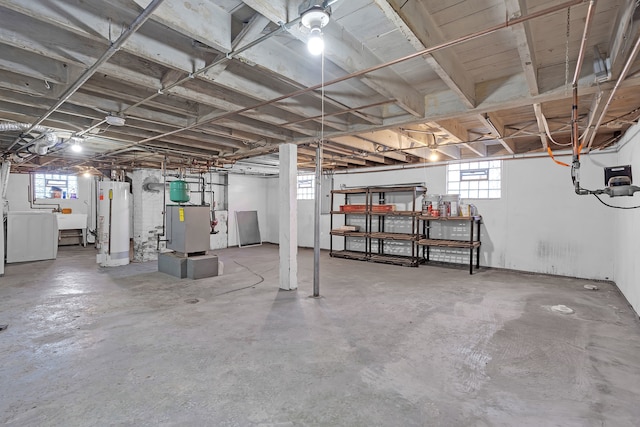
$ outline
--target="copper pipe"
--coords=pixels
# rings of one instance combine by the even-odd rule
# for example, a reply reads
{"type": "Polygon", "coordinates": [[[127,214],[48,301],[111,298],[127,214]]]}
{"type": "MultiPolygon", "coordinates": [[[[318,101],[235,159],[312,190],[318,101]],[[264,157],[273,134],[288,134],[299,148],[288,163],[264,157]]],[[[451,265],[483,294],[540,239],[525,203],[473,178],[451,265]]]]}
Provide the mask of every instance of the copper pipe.
{"type": "Polygon", "coordinates": [[[595,8],[595,0],[590,0],[589,7],[587,14],[576,67],[572,84],[573,88],[573,101],[571,118],[572,128],[572,142],[573,146],[574,160],[579,159],[580,152],[582,147],[579,142],[578,121],[578,82],[584,58],[584,53],[589,33],[591,23],[593,19],[595,8]]]}
{"type": "Polygon", "coordinates": [[[579,52],[575,71],[574,76],[572,83],[573,85],[577,85],[583,63],[586,46],[591,24],[595,13],[595,6],[596,0],[590,0],[589,8],[585,20],[585,24],[579,52]]]}

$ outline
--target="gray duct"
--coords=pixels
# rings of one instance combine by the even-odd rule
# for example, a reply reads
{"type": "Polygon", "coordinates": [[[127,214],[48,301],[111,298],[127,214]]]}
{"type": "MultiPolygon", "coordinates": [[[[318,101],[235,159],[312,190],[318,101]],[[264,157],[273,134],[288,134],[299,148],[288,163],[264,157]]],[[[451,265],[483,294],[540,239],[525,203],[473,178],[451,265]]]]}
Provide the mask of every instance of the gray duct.
{"type": "Polygon", "coordinates": [[[50,148],[57,144],[58,140],[57,135],[53,132],[46,132],[38,137],[32,142],[34,146],[34,151],[39,155],[43,155],[47,154],[49,148],[50,148]]]}
{"type": "Polygon", "coordinates": [[[34,151],[40,155],[45,155],[48,151],[48,149],[54,146],[58,142],[58,138],[53,130],[42,126],[36,126],[32,128],[32,125],[27,123],[7,122],[0,122],[0,132],[15,131],[26,131],[30,129],[34,131],[42,134],[35,139],[29,144],[34,146],[34,151]]]}
{"type": "MultiPolygon", "coordinates": [[[[11,162],[5,160],[0,167],[0,199],[6,200],[6,196],[7,192],[9,175],[10,171],[11,162]]],[[[0,205],[0,214],[2,208],[0,205]]]]}
{"type": "MultiPolygon", "coordinates": [[[[0,132],[15,131],[24,131],[28,130],[32,125],[28,123],[8,122],[0,122],[0,132]]],[[[52,132],[52,130],[42,126],[36,126],[33,130],[40,133],[52,132]]]]}

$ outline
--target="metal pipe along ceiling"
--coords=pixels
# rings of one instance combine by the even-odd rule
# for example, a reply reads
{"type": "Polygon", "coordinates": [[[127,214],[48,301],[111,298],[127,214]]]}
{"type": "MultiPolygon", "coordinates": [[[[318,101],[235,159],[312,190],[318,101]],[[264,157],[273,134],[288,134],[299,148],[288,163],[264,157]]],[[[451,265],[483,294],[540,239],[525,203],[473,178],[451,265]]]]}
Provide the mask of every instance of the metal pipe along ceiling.
{"type": "MultiPolygon", "coordinates": [[[[130,110],[146,103],[174,88],[180,86],[186,82],[207,71],[234,58],[237,55],[269,39],[274,36],[287,30],[299,22],[301,18],[299,17],[283,25],[277,29],[239,48],[235,49],[208,65],[187,75],[187,76],[169,85],[164,87],[156,93],[149,96],[124,109],[121,113],[125,113],[130,110]]],[[[162,135],[156,138],[149,138],[127,146],[128,148],[166,136],[186,130],[200,125],[207,122],[197,123],[191,126],[182,128],[176,130],[162,135]]],[[[104,120],[77,134],[82,135],[103,124],[107,120],[104,120]]],[[[114,153],[109,152],[98,156],[95,159],[101,159],[114,153]]]]}
{"type": "Polygon", "coordinates": [[[587,153],[591,148],[598,130],[607,112],[610,105],[613,100],[616,93],[623,81],[626,77],[637,55],[640,50],[640,36],[639,36],[627,61],[615,85],[610,94],[599,118],[592,132],[587,148],[587,153]]]}
{"type": "MultiPolygon", "coordinates": [[[[116,41],[112,43],[99,59],[76,80],[65,92],[55,104],[26,130],[24,134],[29,134],[39,125],[58,109],[64,103],[96,72],[99,67],[111,58],[132,35],[147,21],[164,0],[153,0],[120,36],[116,41]]],[[[21,138],[19,136],[3,154],[7,153],[18,143],[21,138]]],[[[27,144],[23,149],[32,144],[27,144]]]]}
{"type": "Polygon", "coordinates": [[[499,30],[537,18],[542,17],[585,2],[585,0],[571,0],[530,14],[506,21],[504,23],[445,42],[424,49],[409,55],[358,71],[346,75],[320,84],[315,85],[250,106],[235,111],[231,111],[205,121],[195,123],[188,126],[141,140],[131,145],[133,146],[161,138],[192,129],[204,124],[210,123],[265,106],[310,92],[317,90],[324,86],[329,86],[357,77],[394,65],[450,47],[493,33],[499,30]]]}
{"type": "Polygon", "coordinates": [[[595,10],[595,0],[590,0],[582,38],[572,85],[573,89],[573,101],[571,118],[572,126],[572,138],[574,157],[579,156],[582,147],[579,142],[578,119],[578,82],[584,58],[584,53],[591,23],[592,22],[595,10]]]}

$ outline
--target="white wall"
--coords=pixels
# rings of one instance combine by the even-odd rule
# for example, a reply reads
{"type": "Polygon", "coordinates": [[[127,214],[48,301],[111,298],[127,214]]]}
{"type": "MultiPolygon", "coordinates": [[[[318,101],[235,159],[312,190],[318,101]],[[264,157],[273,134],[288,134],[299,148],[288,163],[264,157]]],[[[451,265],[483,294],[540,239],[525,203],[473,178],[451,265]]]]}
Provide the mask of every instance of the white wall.
{"type": "Polygon", "coordinates": [[[2,182],[3,174],[1,169],[2,165],[0,161],[0,277],[4,275],[5,269],[5,252],[4,222],[4,218],[5,212],[4,208],[3,187],[2,182]]]}
{"type": "MultiPolygon", "coordinates": [[[[594,196],[579,196],[575,194],[568,167],[558,166],[548,158],[506,161],[503,178],[504,188],[502,201],[495,203],[485,201],[477,203],[483,215],[487,239],[493,247],[484,254],[489,265],[519,270],[605,280],[613,279],[613,244],[611,212],[597,201],[594,196]]],[[[583,167],[581,173],[581,186],[593,189],[603,187],[603,170],[592,166],[583,156],[583,167]]],[[[591,155],[604,163],[615,162],[615,154],[591,155]]],[[[563,161],[570,163],[570,157],[564,157],[563,161]]]]}
{"type": "Polygon", "coordinates": [[[277,244],[279,241],[279,185],[278,187],[279,179],[276,177],[272,177],[264,180],[267,186],[266,215],[266,223],[263,230],[261,223],[261,229],[263,241],[277,244]]]}
{"type": "MultiPolygon", "coordinates": [[[[78,178],[78,192],[77,199],[37,199],[38,206],[34,206],[34,208],[48,208],[48,206],[39,206],[42,205],[50,205],[51,209],[56,208],[58,204],[63,208],[71,208],[73,213],[89,213],[89,206],[91,195],[91,189],[93,178],[89,178],[79,175],[78,178]]],[[[29,202],[28,188],[29,184],[29,174],[19,174],[13,173],[9,175],[9,181],[7,193],[7,199],[10,211],[26,211],[31,210],[29,202]]]]}
{"type": "MultiPolygon", "coordinates": [[[[60,206],[60,208],[71,208],[73,213],[88,214],[88,230],[95,229],[95,201],[92,196],[92,189],[94,185],[94,178],[78,175],[78,194],[76,199],[38,199],[32,209],[29,202],[29,197],[30,174],[21,174],[13,173],[9,175],[7,194],[8,209],[13,212],[18,211],[23,211],[47,209],[54,209],[60,206]]],[[[94,242],[94,236],[88,232],[87,237],[88,242],[94,242]]]]}
{"type": "MultiPolygon", "coordinates": [[[[477,206],[483,218],[482,234],[481,265],[509,269],[595,279],[614,280],[614,240],[612,233],[614,226],[611,209],[604,207],[592,196],[577,196],[574,191],[569,168],[556,165],[549,157],[508,160],[503,162],[503,198],[496,200],[467,200],[477,206]]],[[[436,165],[432,167],[360,173],[334,174],[334,187],[339,189],[342,184],[348,187],[425,183],[429,193],[444,194],[446,190],[446,166],[436,165]]],[[[298,204],[299,246],[313,246],[313,218],[314,206],[313,201],[300,200],[298,204]]],[[[589,188],[603,188],[603,169],[584,158],[582,172],[582,186],[589,188]]],[[[323,215],[321,222],[321,247],[329,249],[329,215],[323,215]]],[[[608,165],[617,163],[616,154],[592,155],[597,161],[608,165]]],[[[276,227],[277,221],[269,221],[269,228],[276,227]]],[[[334,226],[342,221],[337,215],[334,219],[334,226]]],[[[334,248],[338,246],[341,239],[334,239],[334,248]]],[[[570,161],[569,157],[563,157],[564,162],[570,161]]],[[[277,214],[268,216],[277,218],[277,214]]]]}
{"type": "Polygon", "coordinates": [[[270,241],[271,237],[271,233],[266,231],[271,227],[267,225],[267,217],[269,193],[269,182],[274,180],[272,179],[248,175],[243,175],[229,174],[229,214],[228,219],[229,241],[229,246],[238,246],[235,211],[257,211],[259,225],[262,241],[270,241]]]}
{"type": "MultiPolygon", "coordinates": [[[[640,252],[640,209],[630,209],[626,210],[616,209],[609,209],[609,213],[615,218],[614,238],[616,243],[615,248],[615,278],[616,284],[636,311],[636,313],[640,313],[640,283],[638,279],[640,275],[640,264],[637,259],[640,252]]],[[[640,170],[640,125],[635,125],[626,134],[620,142],[621,148],[618,159],[618,165],[631,165],[636,175],[634,182],[638,185],[640,170]]],[[[618,206],[640,206],[640,192],[633,197],[622,197],[605,200],[610,204],[618,206]]]]}
{"type": "MultiPolygon", "coordinates": [[[[137,262],[156,260],[158,256],[157,252],[158,248],[162,251],[166,246],[166,242],[158,242],[158,235],[161,240],[166,240],[166,236],[162,238],[163,226],[163,220],[164,200],[162,191],[147,191],[142,188],[146,180],[154,180],[154,182],[163,183],[162,171],[155,169],[137,169],[132,172],[133,220],[131,225],[133,237],[133,259],[137,262]]],[[[170,205],[169,195],[169,191],[166,189],[166,203],[170,205]]]]}
{"type": "MultiPolygon", "coordinates": [[[[148,182],[162,183],[164,179],[162,171],[155,169],[136,169],[133,173],[133,189],[134,211],[133,229],[134,243],[134,260],[139,261],[157,260],[158,235],[162,241],[168,236],[162,236],[163,228],[163,215],[164,205],[176,204],[170,200],[170,188],[166,188],[164,194],[161,190],[149,191],[144,189],[144,184],[148,182]]],[[[221,185],[214,185],[213,189],[215,196],[213,200],[216,204],[217,234],[210,234],[210,249],[214,250],[227,247],[227,228],[228,224],[227,217],[228,211],[219,209],[224,208],[225,188],[221,185]]],[[[188,174],[186,180],[189,186],[190,204],[198,205],[202,202],[201,189],[198,178],[188,174]]],[[[212,197],[209,185],[210,181],[214,183],[223,184],[224,179],[216,173],[204,174],[206,189],[204,196],[204,203],[212,204],[212,197]]],[[[167,182],[176,180],[177,171],[167,171],[167,182]]],[[[165,249],[166,243],[161,241],[159,246],[161,251],[165,249]]]]}

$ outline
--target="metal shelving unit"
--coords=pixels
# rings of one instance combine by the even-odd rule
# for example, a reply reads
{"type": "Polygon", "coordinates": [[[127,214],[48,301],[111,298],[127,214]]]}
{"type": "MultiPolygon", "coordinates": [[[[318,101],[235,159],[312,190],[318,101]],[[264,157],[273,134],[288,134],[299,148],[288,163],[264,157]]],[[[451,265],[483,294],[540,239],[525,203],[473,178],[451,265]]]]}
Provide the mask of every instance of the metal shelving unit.
{"type": "Polygon", "coordinates": [[[441,217],[419,216],[418,219],[422,221],[424,237],[418,241],[418,245],[423,248],[423,258],[425,262],[430,262],[430,247],[461,249],[469,249],[469,273],[473,275],[474,254],[475,249],[475,268],[479,269],[480,251],[481,242],[480,239],[480,231],[482,216],[460,217],[441,217]],[[447,224],[457,224],[469,222],[469,239],[454,239],[434,238],[431,234],[431,222],[437,222],[442,225],[447,224]]]}
{"type": "Polygon", "coordinates": [[[419,254],[418,241],[423,237],[420,233],[418,217],[421,213],[416,210],[416,198],[427,190],[422,186],[394,186],[390,187],[368,187],[340,190],[333,190],[331,196],[331,233],[330,256],[417,267],[423,261],[419,254]],[[357,215],[364,216],[364,231],[346,231],[334,229],[334,215],[343,215],[348,216],[357,215]],[[394,210],[395,206],[388,203],[392,198],[392,194],[405,193],[410,199],[412,203],[407,203],[406,210],[394,210]],[[346,250],[348,237],[356,237],[364,240],[365,248],[364,252],[358,251],[346,250]],[[350,204],[355,194],[365,195],[365,205],[357,204],[353,210],[346,210],[350,204]],[[344,209],[338,211],[333,210],[335,194],[344,194],[344,209]],[[344,238],[344,250],[336,252],[333,248],[333,236],[340,236],[344,238]],[[399,220],[402,226],[408,227],[409,232],[398,232],[390,230],[390,222],[399,220]],[[405,250],[406,254],[390,253],[392,245],[397,250],[405,250]]]}
{"type": "Polygon", "coordinates": [[[330,239],[330,256],[334,257],[365,261],[369,259],[366,249],[366,240],[368,232],[366,228],[366,208],[363,208],[362,212],[356,211],[352,211],[334,210],[334,195],[343,195],[344,206],[352,205],[355,198],[359,196],[364,199],[362,205],[366,205],[368,198],[366,189],[355,188],[357,189],[351,189],[331,190],[331,196],[330,239]],[[361,217],[364,222],[365,226],[365,231],[354,231],[334,230],[334,215],[345,215],[345,225],[348,225],[348,219],[354,217],[361,217]],[[363,251],[347,250],[349,238],[359,238],[363,240],[363,251]],[[334,237],[343,237],[343,250],[334,250],[334,237]]]}

